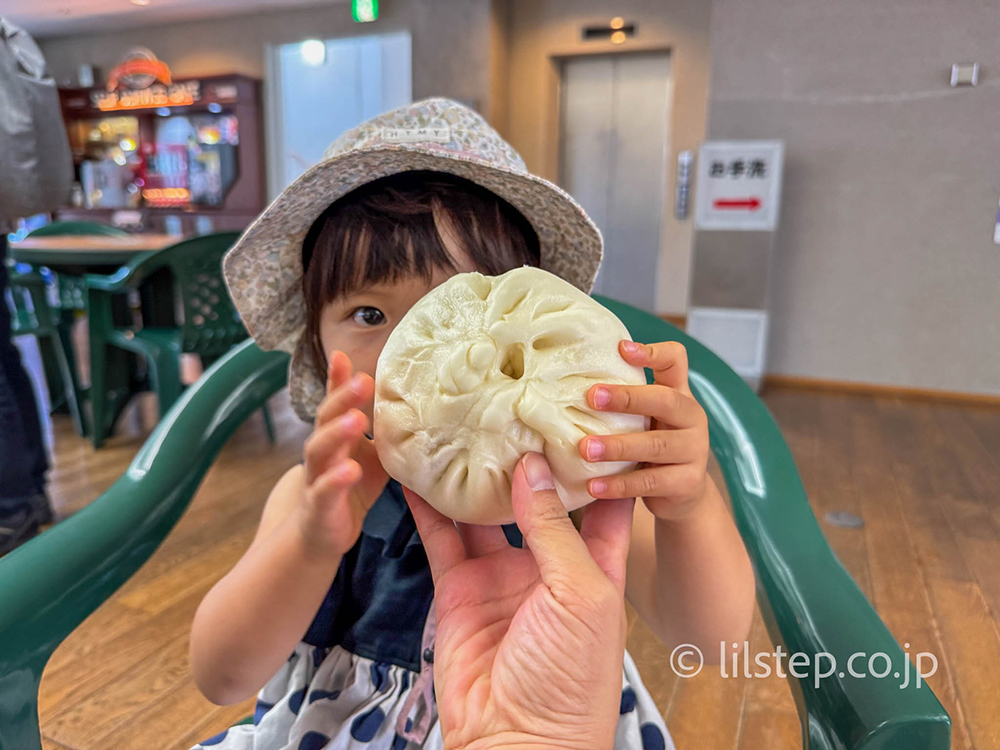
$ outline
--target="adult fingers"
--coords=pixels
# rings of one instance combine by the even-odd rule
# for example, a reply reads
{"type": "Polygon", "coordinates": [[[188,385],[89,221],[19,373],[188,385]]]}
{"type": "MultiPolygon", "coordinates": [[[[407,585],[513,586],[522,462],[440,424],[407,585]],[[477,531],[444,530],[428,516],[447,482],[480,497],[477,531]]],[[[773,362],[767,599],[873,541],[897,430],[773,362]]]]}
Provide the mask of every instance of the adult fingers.
{"type": "Polygon", "coordinates": [[[543,581],[558,597],[559,589],[574,589],[573,581],[590,580],[599,571],[584,541],[574,526],[556,490],[548,464],[540,454],[530,453],[524,456],[515,469],[512,487],[512,498],[514,514],[525,541],[537,564],[543,581]]]}
{"type": "Polygon", "coordinates": [[[487,526],[463,523],[458,523],[457,526],[468,556],[475,558],[483,557],[492,553],[506,549],[510,546],[501,526],[487,526]]]}
{"type": "Polygon", "coordinates": [[[631,537],[634,503],[634,498],[618,498],[596,501],[584,507],[580,533],[594,561],[620,592],[624,592],[626,576],[626,565],[631,537]]]}
{"type": "Polygon", "coordinates": [[[419,495],[404,487],[404,494],[413,516],[428,559],[435,585],[450,570],[467,559],[465,547],[455,523],[432,507],[419,495]]]}

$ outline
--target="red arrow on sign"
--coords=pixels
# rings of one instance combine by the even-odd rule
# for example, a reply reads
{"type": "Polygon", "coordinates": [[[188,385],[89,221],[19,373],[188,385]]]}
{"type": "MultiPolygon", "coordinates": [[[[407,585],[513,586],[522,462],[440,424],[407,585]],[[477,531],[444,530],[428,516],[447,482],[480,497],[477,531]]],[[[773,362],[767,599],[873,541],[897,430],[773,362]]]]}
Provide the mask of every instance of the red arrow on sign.
{"type": "Polygon", "coordinates": [[[717,199],[713,201],[713,208],[720,209],[746,209],[752,211],[758,210],[762,203],[758,197],[752,197],[748,199],[717,199]]]}

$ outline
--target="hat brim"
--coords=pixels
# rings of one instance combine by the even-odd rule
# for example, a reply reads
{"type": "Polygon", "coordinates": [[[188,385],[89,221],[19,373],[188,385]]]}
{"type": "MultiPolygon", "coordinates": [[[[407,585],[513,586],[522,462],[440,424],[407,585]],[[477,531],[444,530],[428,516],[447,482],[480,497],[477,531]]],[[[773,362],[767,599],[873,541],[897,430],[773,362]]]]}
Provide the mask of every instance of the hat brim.
{"type": "Polygon", "coordinates": [[[436,171],[463,177],[496,194],[518,209],[538,234],[541,266],[589,294],[602,259],[601,233],[575,200],[554,184],[530,174],[517,172],[450,151],[431,152],[401,145],[383,145],[343,153],[316,164],[294,181],[250,226],[224,258],[223,268],[227,286],[249,332],[263,349],[279,349],[293,353],[289,383],[293,406],[301,418],[311,419],[326,386],[315,372],[302,339],[306,314],[302,288],[302,242],[318,216],[333,202],[355,189],[380,178],[407,171],[436,171]]]}

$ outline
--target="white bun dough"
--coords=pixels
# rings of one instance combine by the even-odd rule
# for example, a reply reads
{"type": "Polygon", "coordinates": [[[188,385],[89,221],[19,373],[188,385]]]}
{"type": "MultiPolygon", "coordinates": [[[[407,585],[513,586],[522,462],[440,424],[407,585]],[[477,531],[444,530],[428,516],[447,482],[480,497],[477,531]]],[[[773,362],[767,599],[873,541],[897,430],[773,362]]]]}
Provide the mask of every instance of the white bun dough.
{"type": "Polygon", "coordinates": [[[593,501],[586,488],[588,479],[628,471],[635,465],[630,462],[586,462],[581,456],[578,443],[586,436],[644,431],[649,423],[644,416],[592,411],[586,401],[587,390],[596,383],[645,385],[644,369],[626,363],[619,354],[618,343],[631,337],[616,315],[567,282],[539,268],[523,267],[494,278],[477,273],[457,274],[418,301],[391,333],[377,363],[373,430],[378,455],[388,474],[426,499],[433,507],[454,520],[476,524],[512,523],[511,482],[517,461],[527,452],[544,453],[552,470],[557,490],[568,511],[593,501]]]}

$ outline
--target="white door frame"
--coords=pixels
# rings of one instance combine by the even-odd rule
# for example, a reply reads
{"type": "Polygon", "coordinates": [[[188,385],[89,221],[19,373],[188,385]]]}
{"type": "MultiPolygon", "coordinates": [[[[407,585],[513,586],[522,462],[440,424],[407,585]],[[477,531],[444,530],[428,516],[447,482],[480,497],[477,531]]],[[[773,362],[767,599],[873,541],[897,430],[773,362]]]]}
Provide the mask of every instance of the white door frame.
{"type": "Polygon", "coordinates": [[[274,200],[280,191],[279,186],[283,184],[284,168],[281,157],[281,144],[283,129],[280,84],[281,79],[280,58],[280,45],[267,43],[264,48],[265,54],[265,75],[263,84],[264,106],[265,155],[266,186],[268,203],[274,200]]]}

